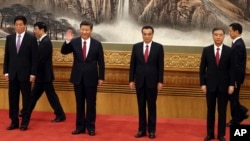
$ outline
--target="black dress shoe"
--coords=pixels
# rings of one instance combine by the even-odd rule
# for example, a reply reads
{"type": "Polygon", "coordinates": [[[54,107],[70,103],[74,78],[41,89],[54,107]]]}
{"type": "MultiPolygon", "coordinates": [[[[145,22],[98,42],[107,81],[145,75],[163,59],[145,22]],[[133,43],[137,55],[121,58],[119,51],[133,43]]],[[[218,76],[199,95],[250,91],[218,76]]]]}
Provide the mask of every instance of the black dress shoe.
{"type": "Polygon", "coordinates": [[[95,136],[95,131],[90,131],[87,133],[91,136],[95,136]]]}
{"type": "Polygon", "coordinates": [[[226,127],[229,127],[235,125],[239,125],[239,123],[232,121],[228,122],[226,125],[226,127]]]}
{"type": "Polygon", "coordinates": [[[21,126],[20,129],[22,131],[26,131],[27,130],[27,126],[21,126]]]}
{"type": "Polygon", "coordinates": [[[62,122],[66,120],[66,117],[57,117],[54,119],[50,121],[52,122],[62,122]]]}
{"type": "Polygon", "coordinates": [[[73,135],[82,134],[86,132],[83,130],[77,130],[77,129],[73,131],[72,133],[73,135]]]}
{"type": "Polygon", "coordinates": [[[227,140],[223,137],[219,137],[219,139],[218,137],[219,141],[225,141],[227,140]]]}
{"type": "Polygon", "coordinates": [[[139,131],[135,136],[136,138],[140,138],[141,137],[146,136],[146,132],[143,132],[139,131]]]}
{"type": "Polygon", "coordinates": [[[204,141],[208,141],[211,140],[216,138],[213,136],[206,136],[204,139],[204,141]]]}
{"type": "Polygon", "coordinates": [[[151,132],[150,134],[149,132],[149,137],[150,139],[154,139],[156,137],[155,134],[156,133],[151,132]]]}
{"type": "Polygon", "coordinates": [[[11,125],[5,129],[10,130],[11,130],[19,128],[19,126],[17,125],[11,125]]]}
{"type": "Polygon", "coordinates": [[[249,116],[250,115],[246,114],[242,116],[239,122],[241,123],[241,122],[249,117],[249,116]]]}

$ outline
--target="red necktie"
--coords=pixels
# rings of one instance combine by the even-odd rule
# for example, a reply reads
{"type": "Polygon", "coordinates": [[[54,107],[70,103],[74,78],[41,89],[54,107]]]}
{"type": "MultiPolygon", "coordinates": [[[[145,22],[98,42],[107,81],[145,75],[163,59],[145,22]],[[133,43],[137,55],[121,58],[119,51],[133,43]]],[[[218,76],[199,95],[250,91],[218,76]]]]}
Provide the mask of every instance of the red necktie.
{"type": "Polygon", "coordinates": [[[215,55],[216,59],[216,63],[218,67],[219,64],[220,56],[219,54],[220,48],[218,46],[216,53],[216,57],[215,55]]]}
{"type": "Polygon", "coordinates": [[[146,49],[144,55],[144,61],[147,62],[148,58],[148,47],[149,49],[148,45],[146,45],[146,49]]]}
{"type": "Polygon", "coordinates": [[[82,50],[84,62],[86,59],[86,41],[84,41],[83,44],[82,50]]]}

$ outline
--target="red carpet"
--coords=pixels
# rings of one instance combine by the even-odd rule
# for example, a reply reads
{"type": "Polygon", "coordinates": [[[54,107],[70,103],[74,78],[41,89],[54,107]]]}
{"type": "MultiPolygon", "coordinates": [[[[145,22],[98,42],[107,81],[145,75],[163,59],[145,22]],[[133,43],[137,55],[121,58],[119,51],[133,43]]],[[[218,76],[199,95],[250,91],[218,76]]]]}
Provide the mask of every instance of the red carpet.
{"type": "MultiPolygon", "coordinates": [[[[136,116],[129,116],[107,115],[98,115],[96,123],[96,136],[89,136],[88,134],[72,135],[71,133],[75,128],[75,113],[66,113],[67,119],[65,122],[57,123],[51,123],[50,120],[54,118],[54,114],[47,112],[33,112],[31,120],[29,127],[27,131],[21,131],[18,129],[10,131],[6,130],[6,128],[10,123],[7,110],[0,110],[0,140],[3,141],[82,141],[80,140],[89,141],[133,141],[152,140],[147,137],[139,138],[135,138],[134,135],[137,131],[138,120],[136,116]]],[[[185,119],[176,119],[158,118],[157,124],[157,128],[155,141],[202,141],[206,135],[206,131],[205,120],[185,119]]],[[[229,141],[229,128],[227,128],[227,137],[226,135],[227,141],[229,141]]]]}

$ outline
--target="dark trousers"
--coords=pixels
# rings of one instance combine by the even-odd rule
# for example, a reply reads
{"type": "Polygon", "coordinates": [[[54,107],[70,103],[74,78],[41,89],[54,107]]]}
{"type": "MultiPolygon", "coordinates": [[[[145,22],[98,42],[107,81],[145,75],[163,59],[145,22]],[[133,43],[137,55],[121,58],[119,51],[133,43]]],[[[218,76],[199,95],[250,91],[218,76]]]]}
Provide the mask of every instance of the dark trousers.
{"type": "Polygon", "coordinates": [[[239,94],[241,86],[241,84],[239,83],[237,83],[237,88],[235,88],[233,94],[229,95],[230,106],[231,114],[232,119],[231,122],[236,123],[240,123],[242,116],[244,116],[246,114],[247,110],[247,108],[246,108],[242,105],[240,104],[239,99],[239,94]]]}
{"type": "Polygon", "coordinates": [[[138,107],[139,115],[139,128],[138,130],[142,132],[146,133],[147,127],[150,134],[151,132],[155,133],[156,129],[156,108],[157,92],[157,88],[147,88],[144,83],[144,86],[140,88],[136,88],[137,98],[138,107]],[[148,125],[147,122],[147,118],[146,113],[148,112],[148,125]],[[148,111],[146,112],[146,105],[147,103],[147,107],[148,111]]]}
{"type": "Polygon", "coordinates": [[[45,91],[47,98],[49,102],[49,103],[53,109],[56,116],[56,117],[60,118],[64,118],[65,116],[65,114],[61,105],[58,97],[56,93],[52,82],[35,82],[34,86],[32,90],[31,98],[30,109],[30,113],[32,113],[33,109],[34,109],[37,102],[43,93],[45,91]]]}
{"type": "Polygon", "coordinates": [[[227,91],[223,92],[220,92],[218,89],[218,87],[215,92],[212,92],[208,90],[206,95],[207,109],[207,135],[210,136],[214,136],[215,118],[216,101],[217,99],[217,101],[218,107],[217,105],[218,111],[218,137],[223,137],[225,136],[226,120],[226,110],[228,98],[228,93],[227,91]]]}
{"type": "Polygon", "coordinates": [[[28,81],[19,81],[16,76],[15,79],[9,81],[9,116],[11,120],[11,124],[17,126],[19,126],[19,118],[18,120],[19,106],[20,92],[21,90],[22,97],[23,113],[22,117],[21,126],[28,126],[30,120],[29,107],[30,100],[31,94],[31,83],[28,81]]]}
{"type": "Polygon", "coordinates": [[[86,128],[89,131],[95,131],[96,112],[96,100],[97,90],[97,86],[91,87],[86,87],[85,84],[81,83],[77,85],[75,84],[74,83],[74,87],[76,102],[76,129],[78,130],[85,131],[86,128]],[[85,111],[85,99],[86,101],[86,114],[85,111]]]}

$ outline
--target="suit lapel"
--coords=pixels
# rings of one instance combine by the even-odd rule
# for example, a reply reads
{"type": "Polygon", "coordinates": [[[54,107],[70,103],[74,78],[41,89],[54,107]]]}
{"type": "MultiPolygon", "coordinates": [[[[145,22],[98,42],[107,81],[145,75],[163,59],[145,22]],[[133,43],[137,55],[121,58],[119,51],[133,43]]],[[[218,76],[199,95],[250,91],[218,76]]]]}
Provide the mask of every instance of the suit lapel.
{"type": "Polygon", "coordinates": [[[154,54],[156,48],[155,47],[154,48],[155,44],[152,40],[152,42],[149,53],[148,60],[152,57],[152,54],[154,54]]]}
{"type": "Polygon", "coordinates": [[[11,40],[10,38],[11,42],[11,46],[12,50],[14,50],[17,54],[16,44],[17,40],[16,42],[16,34],[12,34],[14,35],[11,35],[11,40]]]}
{"type": "Polygon", "coordinates": [[[43,38],[40,42],[41,43],[49,37],[47,35],[44,37],[43,38]]]}
{"type": "Polygon", "coordinates": [[[43,47],[43,43],[46,39],[47,38],[49,37],[47,36],[44,37],[44,39],[43,37],[41,41],[37,41],[38,43],[38,47],[39,49],[45,47],[44,45],[43,47]]]}
{"type": "Polygon", "coordinates": [[[23,39],[22,39],[20,47],[19,52],[24,48],[25,44],[26,41],[27,43],[26,39],[27,41],[27,33],[25,32],[23,39]]]}
{"type": "Polygon", "coordinates": [[[86,57],[86,61],[88,57],[91,56],[92,51],[93,53],[94,48],[93,48],[95,45],[95,43],[93,39],[91,37],[90,40],[90,44],[89,49],[86,57]]]}
{"type": "Polygon", "coordinates": [[[221,54],[219,62],[219,66],[220,65],[224,58],[225,52],[225,46],[223,44],[221,54]]]}
{"type": "Polygon", "coordinates": [[[217,66],[216,62],[216,58],[214,49],[214,45],[211,45],[209,49],[210,53],[213,57],[212,56],[214,64],[217,66]]]}
{"type": "Polygon", "coordinates": [[[235,48],[236,43],[241,39],[237,39],[239,40],[236,40],[236,42],[232,43],[232,48],[235,48]]]}
{"type": "Polygon", "coordinates": [[[139,58],[142,58],[145,63],[144,58],[144,54],[143,50],[144,46],[143,48],[143,43],[142,41],[138,47],[139,54],[141,57],[139,58]]]}
{"type": "Polygon", "coordinates": [[[82,48],[82,41],[80,36],[76,41],[76,51],[79,53],[79,57],[83,60],[82,61],[85,61],[83,59],[82,48]]]}

